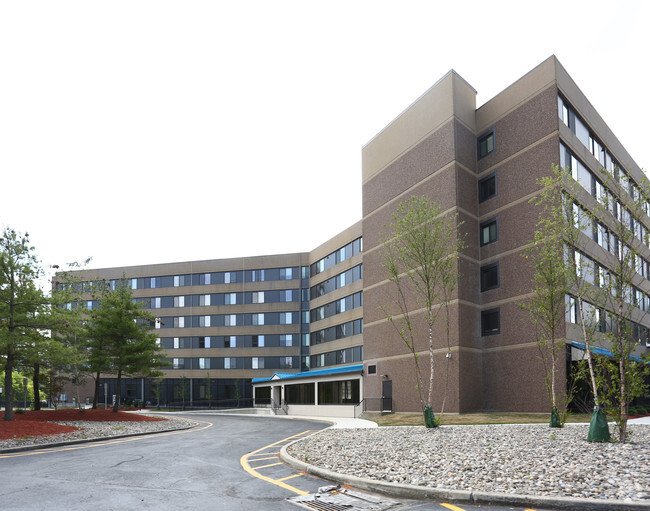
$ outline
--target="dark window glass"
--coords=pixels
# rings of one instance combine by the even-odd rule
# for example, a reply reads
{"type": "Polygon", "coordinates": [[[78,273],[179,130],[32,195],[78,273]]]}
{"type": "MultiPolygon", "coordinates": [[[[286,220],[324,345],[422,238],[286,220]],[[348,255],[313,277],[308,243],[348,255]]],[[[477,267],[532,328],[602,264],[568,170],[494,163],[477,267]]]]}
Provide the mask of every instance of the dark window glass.
{"type": "Polygon", "coordinates": [[[481,292],[482,292],[499,287],[499,267],[497,262],[493,264],[481,267],[480,272],[481,292]]]}
{"type": "Polygon", "coordinates": [[[345,380],[347,381],[324,382],[318,383],[318,400],[319,404],[355,404],[359,402],[359,380],[345,380]]]}
{"type": "Polygon", "coordinates": [[[493,174],[489,176],[480,180],[478,184],[479,188],[478,193],[480,203],[496,195],[497,193],[497,185],[496,176],[497,175],[493,174]]]}
{"type": "Polygon", "coordinates": [[[492,131],[478,139],[478,159],[482,158],[494,151],[495,147],[495,142],[494,131],[492,131]]]}
{"type": "Polygon", "coordinates": [[[368,368],[368,374],[376,374],[376,365],[369,365],[368,368]]]}
{"type": "Polygon", "coordinates": [[[498,334],[500,333],[500,308],[496,308],[481,312],[481,332],[483,336],[498,334]]]}
{"type": "Polygon", "coordinates": [[[481,246],[497,241],[498,237],[497,220],[496,218],[485,222],[480,225],[480,244],[481,246]]]}
{"type": "Polygon", "coordinates": [[[315,383],[310,383],[306,384],[301,384],[285,385],[285,399],[288,404],[315,404],[315,383]]]}

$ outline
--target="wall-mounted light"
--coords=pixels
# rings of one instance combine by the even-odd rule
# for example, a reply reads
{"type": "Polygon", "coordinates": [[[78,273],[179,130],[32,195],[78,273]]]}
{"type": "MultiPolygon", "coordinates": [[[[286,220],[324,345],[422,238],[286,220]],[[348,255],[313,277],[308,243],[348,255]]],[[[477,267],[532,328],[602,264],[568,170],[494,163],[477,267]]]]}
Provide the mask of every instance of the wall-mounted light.
{"type": "Polygon", "coordinates": [[[381,374],[380,376],[383,378],[388,378],[388,374],[381,374]]]}
{"type": "Polygon", "coordinates": [[[451,351],[450,353],[449,351],[446,355],[447,360],[448,359],[451,359],[452,357],[451,351]]]}

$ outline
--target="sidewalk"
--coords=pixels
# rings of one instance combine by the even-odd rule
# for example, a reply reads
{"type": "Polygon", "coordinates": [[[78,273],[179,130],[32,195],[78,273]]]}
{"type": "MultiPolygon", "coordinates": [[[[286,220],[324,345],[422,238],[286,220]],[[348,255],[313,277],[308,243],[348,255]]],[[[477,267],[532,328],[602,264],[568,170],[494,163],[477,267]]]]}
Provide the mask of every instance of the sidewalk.
{"type": "Polygon", "coordinates": [[[376,428],[379,426],[375,422],[368,420],[357,418],[331,417],[309,416],[263,414],[239,412],[235,412],[228,410],[221,411],[213,410],[198,410],[192,411],[188,410],[180,412],[162,412],[151,409],[147,409],[137,413],[145,413],[149,412],[163,415],[168,414],[191,414],[202,415],[225,416],[240,416],[289,420],[305,420],[327,422],[332,424],[331,429],[357,429],[376,428]]]}

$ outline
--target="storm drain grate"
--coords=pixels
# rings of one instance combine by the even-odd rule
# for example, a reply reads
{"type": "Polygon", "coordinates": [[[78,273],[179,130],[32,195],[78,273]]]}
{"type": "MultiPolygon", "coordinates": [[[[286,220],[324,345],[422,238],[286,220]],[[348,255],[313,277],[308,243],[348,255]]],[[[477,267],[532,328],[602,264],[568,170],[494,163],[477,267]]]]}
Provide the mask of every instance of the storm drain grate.
{"type": "Polygon", "coordinates": [[[318,493],[288,498],[287,500],[304,509],[323,511],[383,511],[399,504],[398,502],[388,499],[375,496],[338,487],[324,487],[319,489],[318,493]]]}

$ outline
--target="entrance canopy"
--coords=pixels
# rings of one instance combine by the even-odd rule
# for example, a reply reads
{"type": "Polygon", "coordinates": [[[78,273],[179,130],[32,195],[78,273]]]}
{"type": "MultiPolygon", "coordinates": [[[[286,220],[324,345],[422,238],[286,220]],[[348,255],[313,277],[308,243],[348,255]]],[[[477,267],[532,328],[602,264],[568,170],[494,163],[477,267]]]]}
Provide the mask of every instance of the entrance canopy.
{"type": "Polygon", "coordinates": [[[308,416],[322,416],[353,417],[357,416],[356,408],[361,405],[363,398],[363,364],[313,370],[299,373],[276,373],[267,378],[256,378],[252,380],[255,406],[270,407],[275,414],[299,415],[308,416]]]}
{"type": "Polygon", "coordinates": [[[313,378],[352,373],[361,373],[363,370],[363,364],[353,365],[340,367],[321,369],[297,373],[276,373],[272,376],[268,378],[254,378],[252,381],[253,384],[282,380],[313,378]]]}

